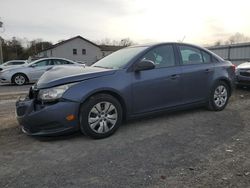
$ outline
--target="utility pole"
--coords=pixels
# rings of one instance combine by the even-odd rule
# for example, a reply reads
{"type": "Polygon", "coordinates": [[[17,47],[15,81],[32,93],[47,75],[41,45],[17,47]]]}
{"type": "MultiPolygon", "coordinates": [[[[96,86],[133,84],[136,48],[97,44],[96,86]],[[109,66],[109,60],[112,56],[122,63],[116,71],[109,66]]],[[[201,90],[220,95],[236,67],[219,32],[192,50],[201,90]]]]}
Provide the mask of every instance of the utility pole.
{"type": "MultiPolygon", "coordinates": [[[[0,64],[4,63],[3,62],[3,57],[2,44],[2,39],[0,36],[0,64]]],[[[3,23],[4,22],[0,21],[0,29],[3,28],[3,23]]]]}

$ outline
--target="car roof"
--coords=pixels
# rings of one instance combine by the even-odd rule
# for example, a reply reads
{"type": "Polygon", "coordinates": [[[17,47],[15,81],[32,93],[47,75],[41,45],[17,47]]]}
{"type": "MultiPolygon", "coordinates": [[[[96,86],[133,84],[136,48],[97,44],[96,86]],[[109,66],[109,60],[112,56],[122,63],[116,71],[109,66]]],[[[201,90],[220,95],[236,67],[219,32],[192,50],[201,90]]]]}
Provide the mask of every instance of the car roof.
{"type": "Polygon", "coordinates": [[[151,43],[141,44],[130,46],[128,47],[151,47],[160,45],[173,44],[182,45],[186,45],[195,47],[204,49],[206,49],[202,47],[194,44],[179,42],[155,42],[151,43]]]}
{"type": "Polygon", "coordinates": [[[223,61],[223,59],[219,56],[213,52],[205,48],[194,44],[179,42],[154,42],[156,43],[151,43],[143,44],[135,45],[127,47],[127,48],[140,47],[145,47],[152,48],[157,46],[171,44],[182,45],[186,45],[192,47],[198,48],[207,52],[208,52],[214,56],[218,59],[223,61]]]}
{"type": "Polygon", "coordinates": [[[77,64],[79,64],[77,62],[64,58],[55,57],[51,57],[49,58],[41,58],[31,62],[30,64],[33,64],[40,61],[45,60],[51,60],[55,59],[64,60],[77,64]]]}

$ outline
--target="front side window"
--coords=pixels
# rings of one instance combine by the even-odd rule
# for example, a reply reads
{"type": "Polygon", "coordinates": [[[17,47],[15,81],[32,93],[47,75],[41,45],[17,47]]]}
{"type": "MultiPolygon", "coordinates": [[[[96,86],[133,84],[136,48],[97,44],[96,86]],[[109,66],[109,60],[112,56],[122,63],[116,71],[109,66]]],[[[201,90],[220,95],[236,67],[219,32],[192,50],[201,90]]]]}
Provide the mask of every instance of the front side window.
{"type": "Polygon", "coordinates": [[[44,60],[40,61],[34,64],[36,67],[47,66],[52,65],[50,64],[54,64],[50,61],[52,60],[44,60]]]}
{"type": "Polygon", "coordinates": [[[151,50],[145,55],[144,55],[142,59],[145,59],[153,61],[155,64],[156,68],[160,68],[167,67],[175,66],[175,59],[173,47],[172,45],[163,45],[165,46],[160,46],[155,48],[151,50]]]}
{"type": "Polygon", "coordinates": [[[184,65],[191,64],[197,64],[208,63],[212,62],[210,54],[204,51],[194,47],[182,45],[180,45],[179,48],[181,55],[182,64],[184,65]]]}

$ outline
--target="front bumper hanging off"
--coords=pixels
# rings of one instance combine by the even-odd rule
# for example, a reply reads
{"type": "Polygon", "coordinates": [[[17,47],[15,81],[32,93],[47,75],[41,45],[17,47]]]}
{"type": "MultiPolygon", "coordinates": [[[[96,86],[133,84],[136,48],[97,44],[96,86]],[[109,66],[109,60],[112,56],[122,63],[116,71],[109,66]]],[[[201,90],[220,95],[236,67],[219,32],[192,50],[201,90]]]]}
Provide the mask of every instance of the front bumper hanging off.
{"type": "Polygon", "coordinates": [[[57,135],[78,130],[79,130],[78,110],[80,105],[79,103],[65,100],[56,102],[51,104],[41,104],[36,101],[36,99],[29,99],[27,96],[24,100],[19,99],[16,103],[16,113],[17,119],[22,128],[23,132],[29,135],[38,135],[42,136],[51,135],[57,135]],[[67,117],[69,115],[75,118],[69,120],[67,117]]]}

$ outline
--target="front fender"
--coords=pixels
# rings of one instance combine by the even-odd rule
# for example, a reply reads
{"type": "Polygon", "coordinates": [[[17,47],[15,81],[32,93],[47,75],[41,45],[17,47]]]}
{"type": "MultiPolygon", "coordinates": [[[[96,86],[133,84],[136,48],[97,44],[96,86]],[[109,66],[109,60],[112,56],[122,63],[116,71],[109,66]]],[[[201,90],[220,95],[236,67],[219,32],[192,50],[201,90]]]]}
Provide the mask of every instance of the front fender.
{"type": "Polygon", "coordinates": [[[123,101],[126,105],[128,109],[132,105],[130,104],[132,100],[131,99],[131,77],[126,74],[126,72],[119,72],[121,73],[91,79],[80,82],[74,85],[68,90],[63,94],[62,98],[80,103],[82,103],[92,95],[96,93],[105,92],[113,93],[114,94],[123,100],[123,101]]]}

